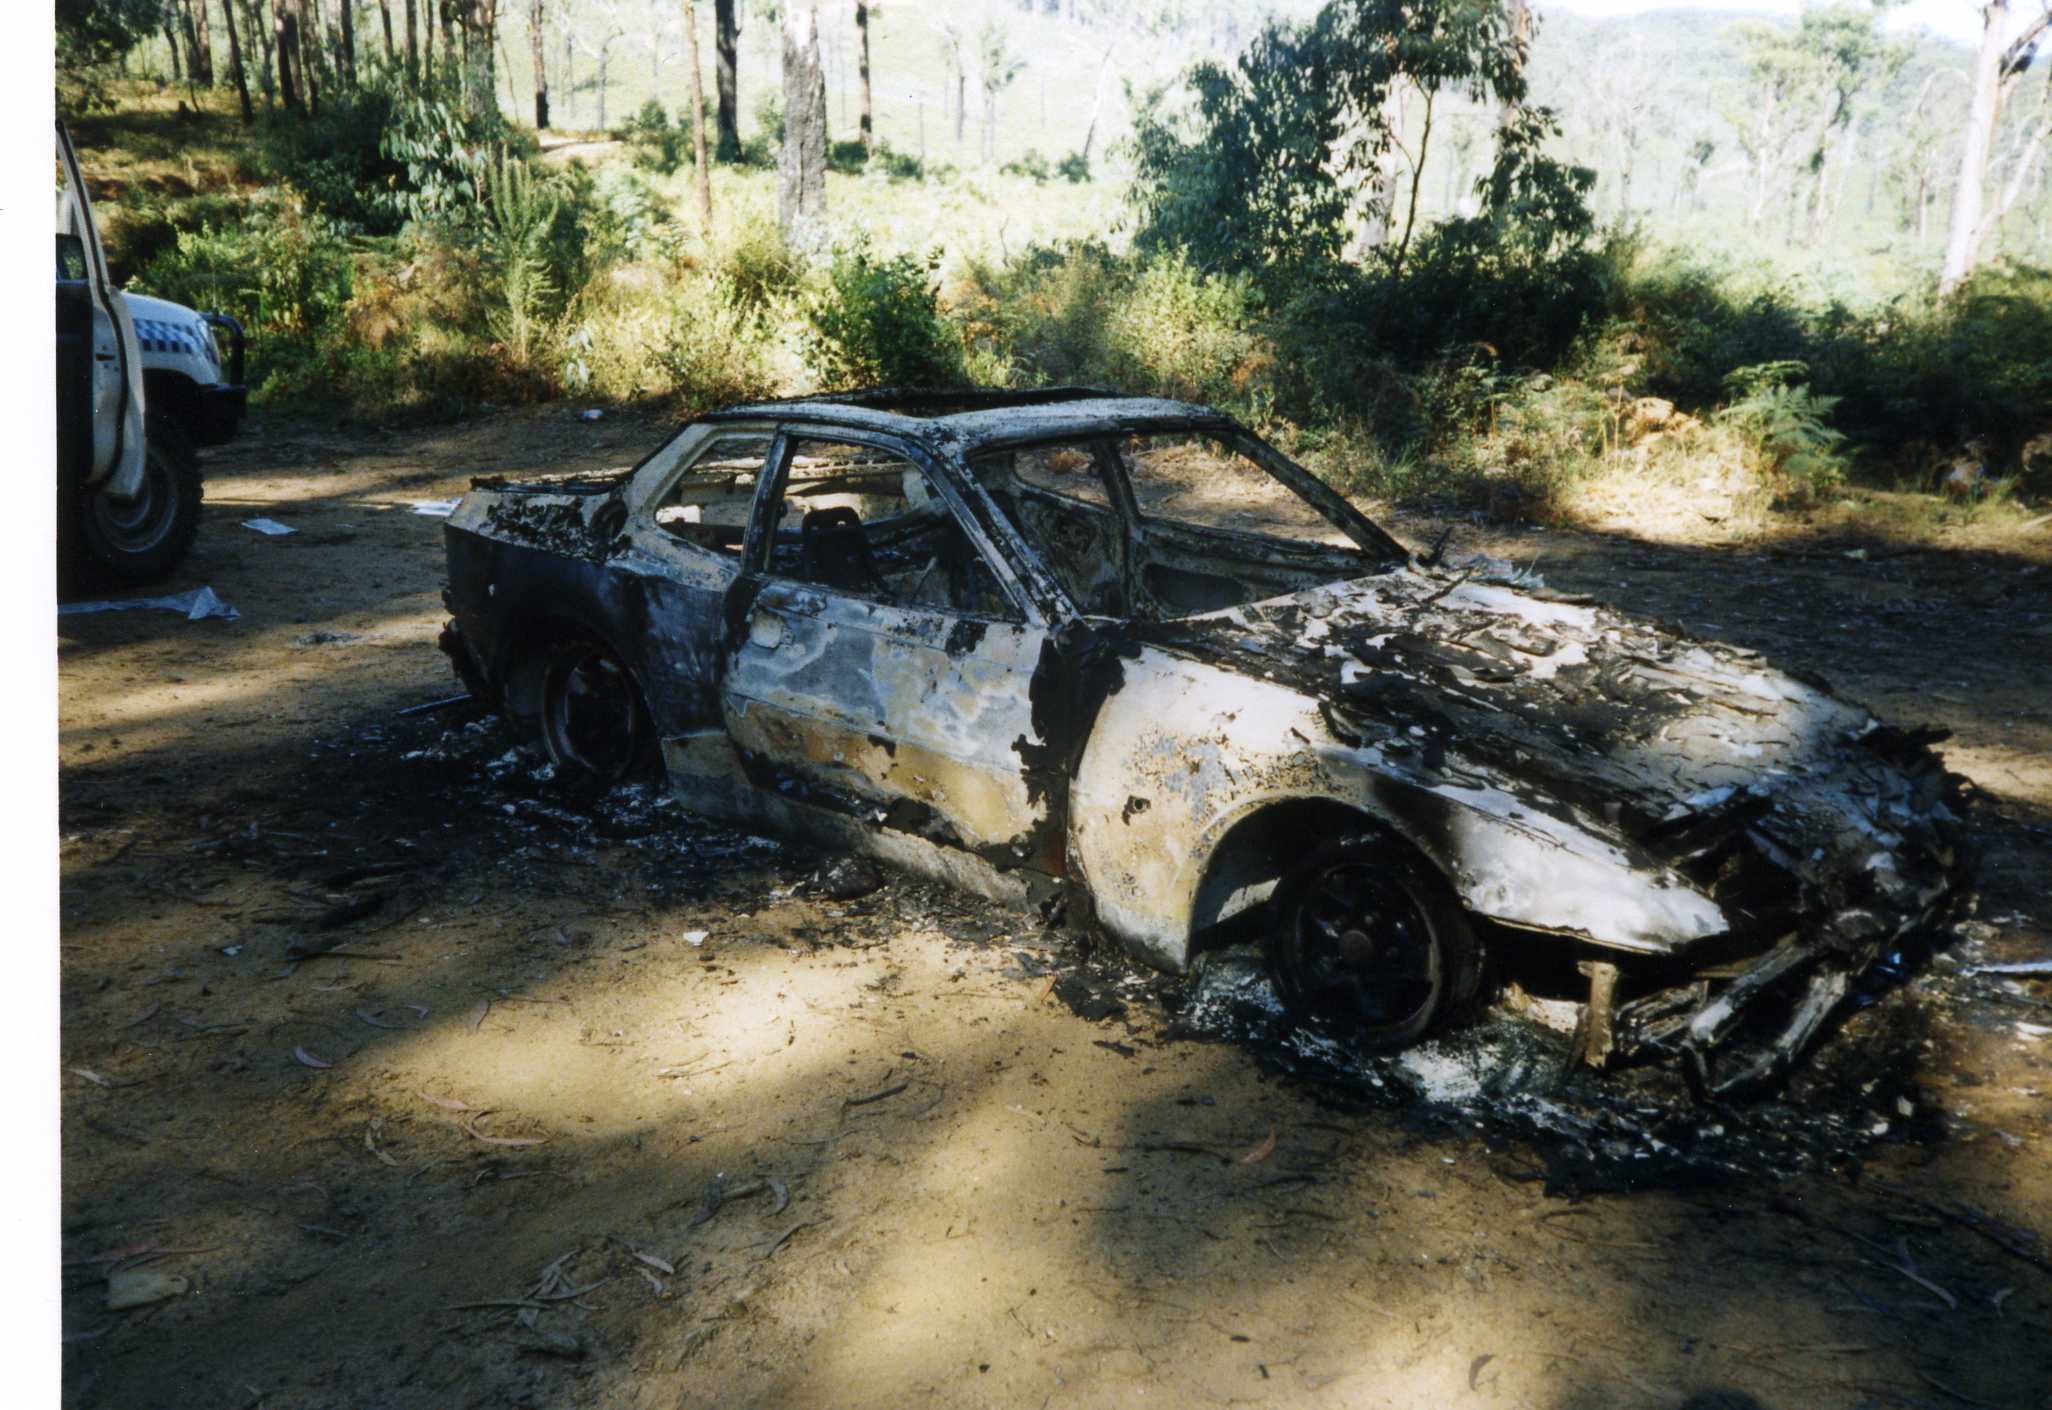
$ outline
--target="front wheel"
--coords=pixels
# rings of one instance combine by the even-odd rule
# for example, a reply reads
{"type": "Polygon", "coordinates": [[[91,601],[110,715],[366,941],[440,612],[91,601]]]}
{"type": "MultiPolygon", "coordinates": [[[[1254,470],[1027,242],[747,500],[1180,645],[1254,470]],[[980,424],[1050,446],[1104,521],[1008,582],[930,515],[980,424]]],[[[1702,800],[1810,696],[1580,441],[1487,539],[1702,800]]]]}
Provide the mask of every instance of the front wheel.
{"type": "Polygon", "coordinates": [[[640,772],[652,762],[655,750],[653,725],[632,676],[623,663],[606,647],[590,642],[568,642],[550,648],[543,663],[540,694],[540,731],[545,751],[568,782],[608,787],[640,772]]]}
{"type": "Polygon", "coordinates": [[[184,558],[196,535],[204,490],[198,453],[183,428],[160,417],[148,421],[143,482],[134,498],[119,498],[97,488],[84,490],[76,500],[78,539],[92,570],[124,585],[142,584],[165,576],[184,558]]]}
{"type": "Polygon", "coordinates": [[[1266,952],[1270,976],[1285,1009],[1300,1026],[1358,1049],[1383,1050],[1405,1047],[1424,1035],[1440,1018],[1470,1002],[1480,984],[1478,945],[1446,883],[1404,844],[1388,836],[1370,834],[1325,843],[1278,886],[1266,952]]]}

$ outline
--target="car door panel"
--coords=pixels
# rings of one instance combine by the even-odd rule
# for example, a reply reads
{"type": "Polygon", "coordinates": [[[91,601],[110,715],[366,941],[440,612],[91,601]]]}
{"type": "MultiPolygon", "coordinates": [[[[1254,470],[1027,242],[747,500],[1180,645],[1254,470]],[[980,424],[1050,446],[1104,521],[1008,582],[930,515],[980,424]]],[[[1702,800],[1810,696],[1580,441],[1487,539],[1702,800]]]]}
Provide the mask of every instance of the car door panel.
{"type": "Polygon", "coordinates": [[[886,830],[915,834],[941,846],[970,851],[997,865],[1059,870],[1058,829],[1049,823],[1050,801],[1028,789],[1017,744],[1034,739],[1029,691],[1045,634],[1038,628],[931,609],[898,607],[831,590],[772,579],[757,593],[736,644],[722,691],[727,730],[759,785],[813,807],[855,816],[886,830]]]}

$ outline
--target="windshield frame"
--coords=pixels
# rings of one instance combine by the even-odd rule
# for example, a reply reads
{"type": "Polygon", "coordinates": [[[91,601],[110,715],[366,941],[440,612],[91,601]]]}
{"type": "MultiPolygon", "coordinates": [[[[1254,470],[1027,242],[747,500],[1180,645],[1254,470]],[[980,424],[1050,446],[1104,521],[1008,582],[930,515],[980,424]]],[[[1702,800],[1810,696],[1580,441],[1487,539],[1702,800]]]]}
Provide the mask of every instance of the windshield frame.
{"type": "Polygon", "coordinates": [[[1067,446],[1089,453],[1106,485],[1113,506],[1134,533],[1141,525],[1186,523],[1209,532],[1257,538],[1286,546],[1334,547],[1211,523],[1160,518],[1142,512],[1117,445],[1127,435],[1190,435],[1208,437],[1252,462],[1314,510],[1370,558],[1391,564],[1408,561],[1415,553],[1322,480],[1252,432],[1229,420],[1208,418],[1161,422],[1115,429],[1093,427],[980,443],[964,452],[965,469],[981,484],[974,462],[986,455],[1067,446]]]}

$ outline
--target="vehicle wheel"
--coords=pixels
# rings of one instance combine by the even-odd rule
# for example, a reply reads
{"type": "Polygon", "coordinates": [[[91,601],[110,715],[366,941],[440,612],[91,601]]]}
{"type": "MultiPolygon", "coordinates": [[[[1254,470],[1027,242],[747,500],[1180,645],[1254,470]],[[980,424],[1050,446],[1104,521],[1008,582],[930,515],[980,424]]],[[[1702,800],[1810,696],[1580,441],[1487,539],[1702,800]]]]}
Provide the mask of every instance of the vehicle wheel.
{"type": "Polygon", "coordinates": [[[647,768],[655,754],[654,728],[631,674],[608,648],[588,641],[561,643],[548,649],[542,669],[539,720],[543,746],[567,782],[607,787],[647,768]]]}
{"type": "Polygon", "coordinates": [[[1270,975],[1285,1009],[1299,1025],[1360,1049],[1393,1049],[1415,1042],[1444,1015],[1468,1003],[1480,984],[1479,950],[1465,919],[1443,880],[1398,841],[1383,834],[1343,838],[1320,847],[1277,887],[1266,953],[1270,975]]]}
{"type": "Polygon", "coordinates": [[[142,584],[168,574],[187,553],[197,531],[203,493],[199,455],[182,427],[163,418],[148,420],[142,490],[132,499],[121,499],[96,490],[87,490],[77,498],[77,535],[90,569],[123,584],[142,584]]]}

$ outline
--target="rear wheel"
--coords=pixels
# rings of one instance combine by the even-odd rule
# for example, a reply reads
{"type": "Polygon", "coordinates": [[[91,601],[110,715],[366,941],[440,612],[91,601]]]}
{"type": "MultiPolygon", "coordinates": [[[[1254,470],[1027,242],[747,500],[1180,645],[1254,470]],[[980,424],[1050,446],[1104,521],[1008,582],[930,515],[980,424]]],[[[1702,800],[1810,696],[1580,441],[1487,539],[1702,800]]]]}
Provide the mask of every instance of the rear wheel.
{"type": "Polygon", "coordinates": [[[1402,843],[1389,836],[1371,834],[1340,839],[1321,846],[1276,888],[1275,923],[1265,946],[1270,974],[1282,1004],[1299,1025],[1359,1049],[1403,1048],[1427,1033],[1440,1018],[1470,1002],[1480,984],[1479,950],[1456,901],[1441,878],[1402,843]]]}
{"type": "Polygon", "coordinates": [[[70,508],[76,516],[77,540],[92,571],[122,584],[140,584],[165,576],[184,558],[196,534],[204,492],[198,454],[184,428],[159,416],[148,420],[143,482],[136,496],[124,499],[95,488],[81,490],[70,508]]]}
{"type": "Polygon", "coordinates": [[[653,725],[630,672],[608,648],[589,641],[561,643],[547,649],[540,684],[540,734],[549,757],[568,781],[603,786],[617,783],[645,769],[653,759],[655,748],[653,725]]]}

